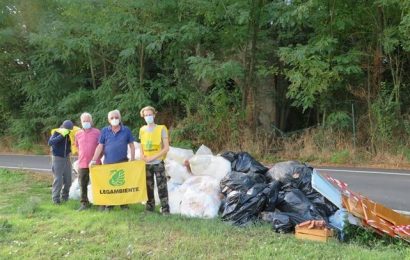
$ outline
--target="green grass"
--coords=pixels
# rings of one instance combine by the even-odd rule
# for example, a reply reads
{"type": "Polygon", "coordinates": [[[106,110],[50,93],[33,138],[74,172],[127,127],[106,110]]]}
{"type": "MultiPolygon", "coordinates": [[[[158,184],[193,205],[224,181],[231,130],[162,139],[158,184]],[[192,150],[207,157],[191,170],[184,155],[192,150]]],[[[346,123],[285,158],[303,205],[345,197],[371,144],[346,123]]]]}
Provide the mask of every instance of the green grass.
{"type": "Polygon", "coordinates": [[[57,207],[51,204],[50,187],[51,181],[33,174],[0,170],[0,259],[55,259],[59,258],[84,259],[139,259],[143,258],[166,259],[172,258],[189,259],[332,259],[410,259],[410,248],[406,245],[379,245],[373,248],[359,243],[342,244],[336,240],[324,243],[296,240],[293,235],[283,235],[274,233],[269,225],[262,224],[244,228],[233,227],[217,219],[210,220],[192,219],[174,215],[166,217],[153,213],[144,213],[142,205],[133,205],[128,212],[120,211],[117,206],[113,212],[103,213],[94,208],[88,211],[78,212],[79,202],[74,200],[57,207]]]}
{"type": "Polygon", "coordinates": [[[350,158],[350,154],[348,150],[341,150],[343,151],[338,151],[333,153],[330,160],[332,163],[341,164],[345,164],[349,162],[350,158]]]}

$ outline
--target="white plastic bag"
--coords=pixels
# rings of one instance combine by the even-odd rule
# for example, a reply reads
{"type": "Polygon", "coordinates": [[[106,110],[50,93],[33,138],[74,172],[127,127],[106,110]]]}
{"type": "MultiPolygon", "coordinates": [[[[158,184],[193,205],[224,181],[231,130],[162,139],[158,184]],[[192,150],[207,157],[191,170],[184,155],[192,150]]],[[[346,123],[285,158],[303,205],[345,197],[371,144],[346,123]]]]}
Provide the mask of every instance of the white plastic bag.
{"type": "Polygon", "coordinates": [[[78,200],[80,200],[81,194],[81,192],[78,178],[75,178],[71,185],[69,192],[69,199],[78,200]]]}
{"type": "Polygon", "coordinates": [[[219,208],[221,203],[219,182],[214,178],[207,176],[197,176],[188,179],[179,189],[180,194],[179,195],[183,193],[180,205],[180,214],[190,217],[208,218],[212,218],[217,216],[219,208]]]}
{"type": "Polygon", "coordinates": [[[185,193],[186,189],[179,184],[177,184],[171,181],[170,180],[167,184],[168,190],[169,203],[170,211],[171,214],[180,214],[181,201],[182,201],[184,193],[185,193]]]}
{"type": "Polygon", "coordinates": [[[94,203],[93,200],[92,187],[90,183],[87,187],[87,193],[88,201],[92,204],[94,203]]]}
{"type": "Polygon", "coordinates": [[[170,177],[172,182],[179,184],[181,184],[190,177],[192,176],[188,171],[186,167],[178,162],[173,160],[166,159],[165,162],[165,169],[166,175],[170,177]]]}
{"type": "Polygon", "coordinates": [[[170,160],[175,161],[182,165],[183,165],[185,160],[189,160],[194,154],[192,150],[188,149],[184,149],[180,148],[170,147],[166,157],[166,160],[170,160]]]}
{"type": "Polygon", "coordinates": [[[205,155],[194,155],[189,161],[190,167],[193,175],[200,176],[209,176],[213,177],[219,181],[223,179],[231,170],[231,163],[227,160],[221,156],[205,155]]]}
{"type": "MultiPolygon", "coordinates": [[[[77,179],[76,177],[72,184],[69,191],[69,199],[78,200],[82,199],[81,198],[81,189],[79,181],[78,177],[77,179]]],[[[91,203],[93,203],[92,189],[91,184],[88,184],[87,189],[87,193],[88,201],[91,203]]]]}
{"type": "Polygon", "coordinates": [[[196,155],[213,155],[212,151],[206,146],[202,144],[199,148],[195,154],[196,155]]]}
{"type": "MultiPolygon", "coordinates": [[[[136,142],[134,142],[135,150],[135,160],[140,160],[140,143],[136,142]]],[[[130,152],[130,149],[128,145],[127,147],[127,158],[131,159],[130,158],[131,156],[130,152]]]]}

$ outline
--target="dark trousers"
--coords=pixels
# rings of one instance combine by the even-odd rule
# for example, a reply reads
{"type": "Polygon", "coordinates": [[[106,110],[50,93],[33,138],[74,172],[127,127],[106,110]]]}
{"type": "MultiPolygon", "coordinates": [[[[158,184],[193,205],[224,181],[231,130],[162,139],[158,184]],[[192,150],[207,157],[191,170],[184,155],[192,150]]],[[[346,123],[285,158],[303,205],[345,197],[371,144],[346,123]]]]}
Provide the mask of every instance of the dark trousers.
{"type": "Polygon", "coordinates": [[[153,211],[155,206],[154,189],[155,182],[153,177],[155,176],[157,184],[158,190],[158,194],[160,199],[161,205],[161,212],[169,212],[168,196],[167,183],[167,179],[165,174],[165,170],[164,163],[162,162],[158,164],[146,165],[146,176],[147,190],[148,200],[146,206],[147,210],[153,211]]]}
{"type": "Polygon", "coordinates": [[[87,189],[89,182],[89,168],[82,168],[80,169],[79,170],[79,181],[81,192],[81,203],[87,204],[89,203],[87,193],[87,189]]]}

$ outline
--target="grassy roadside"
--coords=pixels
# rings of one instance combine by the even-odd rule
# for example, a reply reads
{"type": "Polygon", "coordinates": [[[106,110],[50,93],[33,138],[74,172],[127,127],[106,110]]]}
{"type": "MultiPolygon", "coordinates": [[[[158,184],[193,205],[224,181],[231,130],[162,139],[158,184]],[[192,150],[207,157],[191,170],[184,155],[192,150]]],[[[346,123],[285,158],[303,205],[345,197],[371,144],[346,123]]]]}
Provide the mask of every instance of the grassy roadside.
{"type": "MultiPolygon", "coordinates": [[[[247,151],[257,160],[267,165],[272,165],[278,162],[291,160],[295,160],[307,163],[314,166],[358,167],[365,168],[406,169],[410,169],[410,148],[397,147],[394,153],[388,150],[381,150],[375,155],[371,153],[365,148],[361,147],[353,148],[351,144],[344,139],[337,140],[331,135],[320,138],[321,142],[325,142],[325,144],[315,142],[315,134],[308,133],[302,135],[295,139],[292,138],[284,140],[280,145],[271,147],[263,143],[266,137],[261,136],[258,142],[251,142],[251,137],[240,145],[230,144],[222,150],[212,150],[215,154],[231,150],[236,152],[241,151],[247,151]],[[333,140],[330,145],[329,140],[333,140]],[[281,147],[281,149],[276,148],[281,147]]],[[[42,155],[46,155],[50,154],[50,149],[46,143],[33,143],[26,140],[17,142],[16,138],[9,136],[2,136],[0,139],[0,154],[42,155]]],[[[181,147],[177,144],[170,144],[179,147],[181,147]]]]}
{"type": "Polygon", "coordinates": [[[50,179],[33,174],[0,170],[0,259],[20,259],[25,258],[44,259],[65,257],[74,259],[129,258],[134,259],[147,258],[162,259],[166,258],[209,259],[246,258],[269,259],[277,257],[288,259],[329,259],[358,259],[410,259],[410,246],[390,246],[378,245],[370,248],[360,244],[343,244],[333,240],[327,244],[297,240],[291,235],[282,235],[274,233],[269,225],[262,224],[246,228],[233,227],[217,219],[210,220],[192,219],[176,216],[164,217],[158,214],[145,214],[142,205],[133,205],[127,213],[116,208],[112,213],[103,213],[93,209],[83,212],[76,212],[79,202],[71,201],[60,206],[55,206],[50,203],[50,179]]]}

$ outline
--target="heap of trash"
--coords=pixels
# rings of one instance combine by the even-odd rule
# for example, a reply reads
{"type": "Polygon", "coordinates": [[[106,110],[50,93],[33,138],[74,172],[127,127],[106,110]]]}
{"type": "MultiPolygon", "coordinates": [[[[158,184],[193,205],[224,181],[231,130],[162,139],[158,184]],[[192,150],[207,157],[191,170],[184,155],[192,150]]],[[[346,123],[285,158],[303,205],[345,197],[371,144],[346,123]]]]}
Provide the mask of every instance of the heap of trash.
{"type": "MultiPolygon", "coordinates": [[[[350,190],[347,184],[328,176],[323,176],[310,166],[296,161],[278,162],[269,169],[257,161],[248,152],[227,152],[215,156],[208,147],[202,145],[195,153],[191,150],[171,147],[165,160],[165,168],[168,179],[169,204],[171,214],[178,214],[189,217],[210,218],[220,216],[222,220],[237,226],[247,226],[259,221],[269,222],[275,232],[284,233],[294,232],[297,238],[325,241],[336,234],[339,239],[343,240],[343,228],[348,223],[370,229],[380,234],[385,234],[410,242],[410,217],[399,213],[388,208],[350,190]]],[[[70,198],[79,199],[80,195],[78,179],[75,179],[70,191],[70,198]]],[[[137,160],[139,155],[140,144],[135,143],[137,160]]],[[[92,202],[91,188],[89,184],[88,195],[90,202],[92,202]]],[[[156,200],[159,205],[158,195],[156,191],[156,200]]]]}

